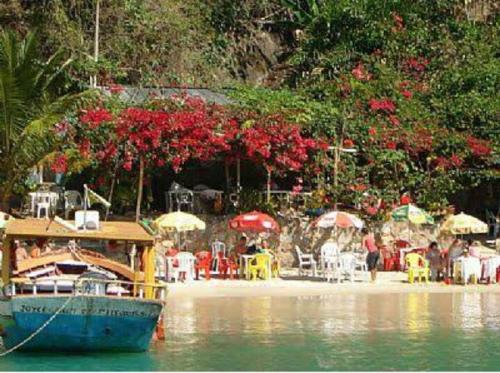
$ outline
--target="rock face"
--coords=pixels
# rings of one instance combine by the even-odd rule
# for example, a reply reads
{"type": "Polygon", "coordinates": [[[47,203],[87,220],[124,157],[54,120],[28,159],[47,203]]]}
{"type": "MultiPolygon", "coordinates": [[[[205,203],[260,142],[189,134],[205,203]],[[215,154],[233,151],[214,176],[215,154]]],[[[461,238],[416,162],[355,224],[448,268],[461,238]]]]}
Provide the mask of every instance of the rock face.
{"type": "MultiPolygon", "coordinates": [[[[336,234],[334,230],[318,229],[309,229],[311,218],[295,215],[291,212],[277,218],[282,229],[280,235],[272,234],[267,237],[272,249],[279,255],[282,268],[289,268],[297,265],[295,246],[299,246],[304,253],[310,253],[319,254],[321,247],[327,239],[331,238],[335,239],[342,250],[361,250],[361,233],[352,229],[338,229],[336,234]]],[[[216,240],[224,242],[228,251],[232,250],[242,234],[229,229],[228,222],[233,216],[219,216],[205,215],[199,217],[206,222],[206,230],[186,233],[181,234],[181,241],[186,243],[188,250],[195,252],[203,250],[210,250],[210,244],[216,240]]],[[[454,237],[437,237],[437,229],[411,226],[411,235],[408,230],[408,224],[402,223],[393,223],[389,222],[375,229],[375,233],[378,245],[384,245],[390,249],[398,239],[407,240],[410,236],[411,246],[426,247],[432,241],[437,240],[443,248],[448,247],[454,237]]],[[[179,238],[172,234],[167,238],[177,243],[179,238]]],[[[247,235],[250,239],[256,235],[247,235]]]]}
{"type": "Polygon", "coordinates": [[[252,85],[277,86],[285,80],[287,76],[287,66],[283,64],[289,48],[284,40],[282,35],[270,32],[260,29],[256,29],[248,33],[244,38],[233,36],[233,40],[231,44],[228,48],[228,57],[233,60],[230,63],[233,76],[252,85]]]}

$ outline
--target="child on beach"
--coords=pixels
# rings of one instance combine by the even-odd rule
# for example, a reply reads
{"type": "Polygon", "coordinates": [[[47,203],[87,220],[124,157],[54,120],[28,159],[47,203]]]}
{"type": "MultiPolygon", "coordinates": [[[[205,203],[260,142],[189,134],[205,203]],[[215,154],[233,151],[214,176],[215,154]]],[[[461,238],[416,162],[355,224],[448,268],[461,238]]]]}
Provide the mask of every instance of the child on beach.
{"type": "Polygon", "coordinates": [[[366,258],[368,270],[371,272],[371,280],[373,284],[376,281],[377,273],[377,266],[379,258],[379,251],[376,245],[375,240],[373,233],[370,233],[367,228],[363,228],[362,231],[363,235],[362,242],[362,247],[368,251],[367,260],[366,258]]]}

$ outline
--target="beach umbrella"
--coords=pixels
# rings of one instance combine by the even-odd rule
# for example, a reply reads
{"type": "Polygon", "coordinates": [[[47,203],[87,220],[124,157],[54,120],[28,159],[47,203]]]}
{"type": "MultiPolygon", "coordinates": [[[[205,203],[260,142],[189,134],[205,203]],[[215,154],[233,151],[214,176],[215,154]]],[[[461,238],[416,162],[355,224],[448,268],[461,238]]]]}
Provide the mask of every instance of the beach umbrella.
{"type": "Polygon", "coordinates": [[[206,226],[205,222],[200,219],[194,215],[180,211],[170,213],[161,215],[160,217],[155,220],[155,225],[160,229],[167,231],[171,231],[182,232],[198,230],[205,230],[206,226]]]}
{"type": "Polygon", "coordinates": [[[411,239],[411,234],[410,223],[417,225],[428,224],[434,224],[434,220],[432,216],[422,209],[412,204],[408,204],[396,208],[392,211],[391,216],[394,221],[399,222],[408,222],[408,241],[412,240],[411,239]]]}
{"type": "Polygon", "coordinates": [[[185,232],[199,230],[205,230],[206,226],[205,222],[200,219],[194,215],[180,211],[174,212],[162,215],[155,220],[155,224],[158,229],[165,231],[174,231],[178,236],[178,240],[179,248],[181,248],[181,240],[180,233],[185,232]]]}
{"type": "Polygon", "coordinates": [[[280,233],[280,227],[278,223],[270,216],[264,213],[256,211],[251,212],[247,213],[237,216],[229,221],[229,228],[241,232],[249,232],[254,233],[271,232],[280,233]]]}
{"type": "Polygon", "coordinates": [[[434,218],[425,211],[412,204],[406,204],[408,205],[401,206],[394,209],[391,214],[393,220],[399,222],[407,221],[414,224],[418,225],[425,224],[434,224],[434,218]]]}
{"type": "Polygon", "coordinates": [[[446,219],[443,223],[440,228],[441,232],[445,232],[457,235],[481,233],[488,233],[488,225],[480,220],[472,216],[468,215],[464,213],[459,213],[461,214],[451,216],[446,219]]]}
{"type": "Polygon", "coordinates": [[[362,220],[356,216],[352,214],[346,212],[338,211],[332,211],[322,215],[312,222],[312,226],[322,228],[330,228],[334,227],[347,228],[353,227],[357,229],[361,229],[364,224],[362,220]]]}

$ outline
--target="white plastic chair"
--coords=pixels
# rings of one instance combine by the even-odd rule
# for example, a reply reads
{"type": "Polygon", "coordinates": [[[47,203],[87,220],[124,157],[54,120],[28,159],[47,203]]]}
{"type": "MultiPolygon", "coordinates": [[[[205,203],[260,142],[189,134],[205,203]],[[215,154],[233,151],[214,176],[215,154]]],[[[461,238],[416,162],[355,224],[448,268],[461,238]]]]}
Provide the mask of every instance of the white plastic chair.
{"type": "Polygon", "coordinates": [[[328,240],[322,246],[320,250],[320,268],[323,273],[327,270],[327,262],[336,261],[334,257],[338,257],[339,253],[339,250],[337,245],[335,242],[328,240]]]}
{"type": "Polygon", "coordinates": [[[185,273],[185,277],[186,281],[194,281],[194,268],[196,257],[192,253],[188,252],[180,252],[173,257],[177,260],[178,266],[173,268],[178,281],[180,273],[185,273]]]}
{"type": "Polygon", "coordinates": [[[34,203],[36,206],[36,217],[40,219],[43,218],[50,218],[51,202],[50,194],[46,192],[36,192],[34,196],[34,203]]]}
{"type": "Polygon", "coordinates": [[[340,255],[339,260],[339,277],[344,276],[345,279],[347,276],[352,283],[354,280],[355,271],[357,263],[356,257],[351,253],[344,253],[340,255]]]}
{"type": "Polygon", "coordinates": [[[297,256],[299,261],[298,272],[299,276],[301,276],[303,271],[305,268],[303,267],[310,267],[312,271],[313,276],[316,276],[317,266],[316,260],[314,258],[313,254],[306,254],[302,253],[301,249],[296,244],[295,248],[297,256]]]}
{"type": "Polygon", "coordinates": [[[65,218],[68,219],[70,211],[78,210],[83,208],[83,199],[79,191],[74,190],[64,191],[64,204],[65,218]]]}
{"type": "Polygon", "coordinates": [[[219,258],[218,253],[222,251],[223,257],[226,257],[226,246],[223,242],[216,240],[211,244],[212,256],[212,269],[217,272],[218,272],[219,268],[219,258]]]}

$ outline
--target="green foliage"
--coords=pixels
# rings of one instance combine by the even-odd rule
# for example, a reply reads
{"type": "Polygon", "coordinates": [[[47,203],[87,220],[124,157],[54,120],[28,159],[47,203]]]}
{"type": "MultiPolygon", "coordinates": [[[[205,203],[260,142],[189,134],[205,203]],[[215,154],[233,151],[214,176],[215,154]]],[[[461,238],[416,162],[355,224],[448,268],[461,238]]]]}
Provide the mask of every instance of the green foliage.
{"type": "Polygon", "coordinates": [[[72,95],[61,95],[59,84],[60,73],[69,66],[71,60],[64,60],[61,53],[55,53],[46,62],[39,60],[39,47],[36,36],[30,32],[23,40],[19,40],[18,35],[11,31],[3,31],[0,36],[0,147],[2,156],[0,163],[1,196],[3,203],[9,198],[14,188],[21,182],[30,168],[36,165],[56,149],[58,144],[58,139],[53,126],[63,119],[66,112],[74,107],[86,97],[87,93],[72,95]]]}

